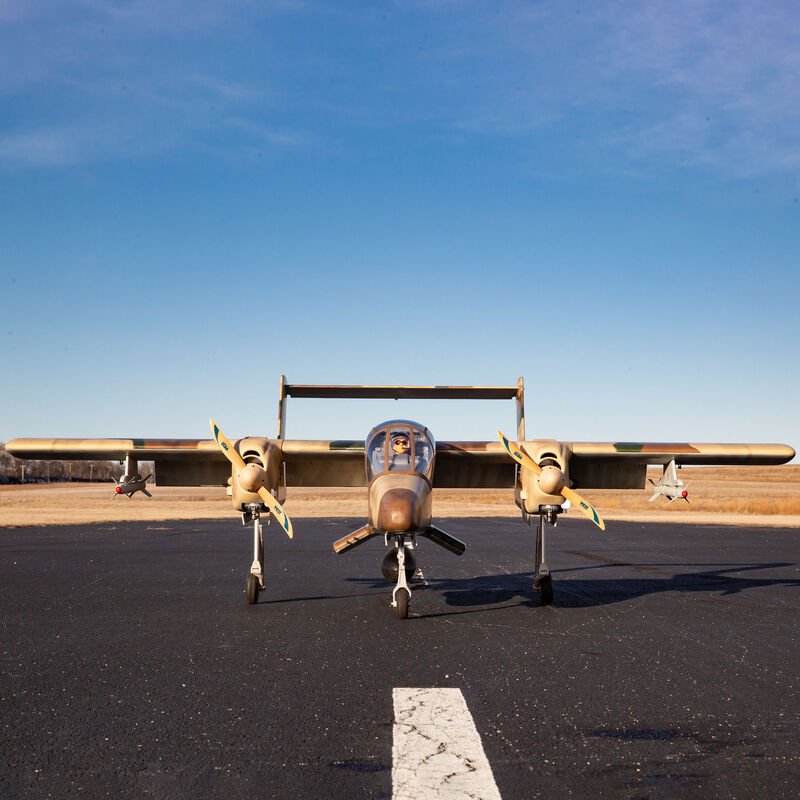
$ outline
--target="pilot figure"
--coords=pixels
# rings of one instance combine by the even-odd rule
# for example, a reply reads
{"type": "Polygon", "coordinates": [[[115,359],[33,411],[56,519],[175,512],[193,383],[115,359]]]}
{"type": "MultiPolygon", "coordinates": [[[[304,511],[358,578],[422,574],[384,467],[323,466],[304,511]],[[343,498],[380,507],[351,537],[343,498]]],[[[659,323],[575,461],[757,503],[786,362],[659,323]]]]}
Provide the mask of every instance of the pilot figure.
{"type": "Polygon", "coordinates": [[[389,469],[410,469],[409,439],[407,435],[398,433],[392,436],[392,454],[390,460],[389,469]]]}

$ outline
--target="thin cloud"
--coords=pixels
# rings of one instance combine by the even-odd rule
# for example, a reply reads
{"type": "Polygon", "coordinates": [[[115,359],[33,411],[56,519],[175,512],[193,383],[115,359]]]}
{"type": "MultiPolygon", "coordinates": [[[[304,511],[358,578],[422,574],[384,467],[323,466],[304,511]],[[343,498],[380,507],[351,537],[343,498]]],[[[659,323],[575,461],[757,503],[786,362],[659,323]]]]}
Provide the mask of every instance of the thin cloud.
{"type": "Polygon", "coordinates": [[[73,130],[50,128],[30,131],[0,137],[0,163],[25,166],[65,166],[73,164],[79,159],[80,137],[76,137],[73,130]]]}
{"type": "Polygon", "coordinates": [[[632,0],[561,7],[508,2],[489,7],[479,3],[415,0],[338,12],[330,3],[289,2],[220,4],[209,0],[41,2],[10,1],[3,8],[9,22],[0,33],[0,91],[29,109],[30,126],[23,115],[10,116],[0,135],[4,163],[20,153],[21,163],[49,165],[112,157],[122,149],[91,130],[127,132],[122,139],[137,157],[174,148],[207,147],[210,134],[220,148],[225,130],[235,132],[232,150],[319,146],[337,125],[337,136],[405,126],[432,136],[516,138],[519,151],[568,153],[570,169],[641,174],[664,165],[710,168],[729,176],[775,173],[795,166],[800,145],[800,17],[790,4],[684,0],[644,3],[632,0]]]}
{"type": "Polygon", "coordinates": [[[605,34],[597,54],[603,82],[625,90],[641,109],[640,121],[620,137],[634,157],[679,155],[687,163],[703,163],[739,176],[784,170],[793,160],[800,142],[800,64],[796,43],[800,38],[800,20],[795,9],[783,5],[675,0],[669,3],[619,3],[604,19],[605,34]]]}
{"type": "Polygon", "coordinates": [[[676,166],[709,166],[733,177],[778,172],[795,162],[800,140],[800,17],[793,6],[784,3],[710,2],[695,0],[644,3],[623,0],[610,4],[583,4],[569,10],[504,3],[496,14],[474,9],[473,24],[458,36],[430,43],[424,55],[427,70],[443,85],[454,85],[460,101],[448,105],[452,127],[490,136],[530,137],[532,147],[539,149],[548,137],[582,129],[592,144],[591,152],[575,147],[587,170],[613,163],[616,169],[627,172],[666,162],[676,166]]]}

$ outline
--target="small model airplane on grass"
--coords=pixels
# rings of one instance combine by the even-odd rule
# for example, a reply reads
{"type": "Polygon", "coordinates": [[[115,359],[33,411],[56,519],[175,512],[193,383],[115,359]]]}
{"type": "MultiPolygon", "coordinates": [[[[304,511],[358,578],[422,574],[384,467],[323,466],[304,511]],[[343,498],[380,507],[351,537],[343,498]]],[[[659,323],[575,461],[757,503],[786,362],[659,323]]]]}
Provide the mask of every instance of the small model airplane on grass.
{"type": "Polygon", "coordinates": [[[277,438],[248,436],[231,442],[212,418],[212,439],[14,439],[6,448],[16,458],[121,460],[126,470],[115,491],[130,496],[140,490],[149,495],[138,469],[138,461],[154,461],[156,486],[225,486],[243,523],[253,522],[253,560],[246,582],[246,602],[254,604],[265,587],[265,558],[262,515],[271,515],[291,539],[293,526],[283,506],[287,487],[326,487],[361,486],[367,489],[367,523],[332,544],[339,555],[380,536],[387,548],[381,571],[394,586],[391,603],[400,619],[407,617],[411,594],[409,583],[416,569],[417,537],[426,539],[456,555],[463,555],[467,545],[432,523],[432,488],[509,488],[525,522],[536,525],[534,588],[545,605],[553,602],[553,582],[546,562],[545,525],[555,525],[568,500],[603,531],[606,526],[595,508],[577,491],[587,489],[644,489],[647,465],[661,465],[664,471],[652,499],[661,494],[671,500],[688,496],[675,471],[677,465],[782,464],[792,460],[796,451],[784,444],[711,444],[616,442],[562,442],[550,439],[525,439],[523,379],[513,386],[475,387],[421,386],[342,386],[290,385],[281,377],[277,438]],[[287,397],[318,398],[453,399],[514,399],[516,403],[516,435],[513,439],[498,431],[499,442],[473,441],[438,442],[423,424],[407,420],[389,420],[372,427],[365,440],[286,440],[287,397]]]}

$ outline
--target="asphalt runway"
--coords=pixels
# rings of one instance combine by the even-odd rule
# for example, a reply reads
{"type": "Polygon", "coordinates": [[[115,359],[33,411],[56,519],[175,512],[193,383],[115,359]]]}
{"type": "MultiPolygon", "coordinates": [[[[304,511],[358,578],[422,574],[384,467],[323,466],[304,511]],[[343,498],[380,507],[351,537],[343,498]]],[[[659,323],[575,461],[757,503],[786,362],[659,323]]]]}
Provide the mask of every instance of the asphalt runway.
{"type": "Polygon", "coordinates": [[[439,519],[437,524],[469,543],[460,559],[422,540],[418,556],[427,583],[414,585],[409,620],[399,621],[388,604],[391,588],[381,577],[382,542],[374,540],[348,554],[334,556],[331,543],[364,521],[297,519],[293,542],[267,528],[267,591],[253,607],[245,604],[244,585],[252,556],[250,531],[233,519],[1,530],[0,535],[0,797],[11,798],[392,798],[393,688],[460,688],[502,798],[726,798],[797,797],[800,792],[800,634],[800,529],[610,523],[605,535],[583,520],[563,520],[549,538],[549,563],[555,579],[555,604],[543,608],[531,589],[533,532],[520,522],[488,519],[439,519]]]}

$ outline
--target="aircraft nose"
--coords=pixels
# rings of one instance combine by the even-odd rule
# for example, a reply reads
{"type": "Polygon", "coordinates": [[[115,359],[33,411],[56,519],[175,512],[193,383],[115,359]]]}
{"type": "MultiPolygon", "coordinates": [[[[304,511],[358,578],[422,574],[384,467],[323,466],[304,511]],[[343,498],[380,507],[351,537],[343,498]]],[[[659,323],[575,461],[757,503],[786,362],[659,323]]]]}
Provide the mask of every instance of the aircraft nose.
{"type": "Polygon", "coordinates": [[[379,529],[389,532],[409,531],[413,527],[415,505],[417,498],[414,492],[408,489],[400,488],[388,489],[381,497],[378,510],[377,521],[379,529]]]}

